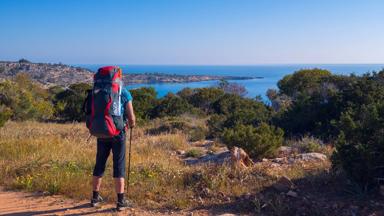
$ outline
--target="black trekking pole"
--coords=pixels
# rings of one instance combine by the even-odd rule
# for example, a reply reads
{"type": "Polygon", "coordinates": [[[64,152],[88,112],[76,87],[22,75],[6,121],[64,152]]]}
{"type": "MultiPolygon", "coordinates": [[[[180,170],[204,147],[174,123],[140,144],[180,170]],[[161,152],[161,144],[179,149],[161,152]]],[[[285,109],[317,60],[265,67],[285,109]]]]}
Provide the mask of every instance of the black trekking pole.
{"type": "Polygon", "coordinates": [[[132,137],[132,133],[133,129],[134,128],[130,127],[130,132],[129,143],[129,147],[128,162],[128,166],[127,181],[127,196],[129,195],[129,191],[130,175],[130,170],[131,154],[131,149],[132,137]]]}

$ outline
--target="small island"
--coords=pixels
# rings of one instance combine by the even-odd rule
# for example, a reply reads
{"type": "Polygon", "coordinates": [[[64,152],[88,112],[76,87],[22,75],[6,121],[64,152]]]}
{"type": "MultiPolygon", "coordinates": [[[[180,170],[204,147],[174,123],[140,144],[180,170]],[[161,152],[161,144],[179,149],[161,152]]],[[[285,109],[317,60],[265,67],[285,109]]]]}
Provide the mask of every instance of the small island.
{"type": "MultiPolygon", "coordinates": [[[[24,59],[22,59],[17,62],[4,61],[0,61],[0,79],[8,79],[13,77],[19,73],[27,73],[31,78],[33,80],[47,87],[58,85],[61,86],[68,86],[75,83],[85,82],[86,83],[92,83],[94,72],[85,68],[71,66],[59,63],[58,64],[44,63],[32,63],[24,59]]],[[[210,75],[183,75],[159,73],[125,73],[123,78],[124,84],[144,84],[167,83],[180,83],[195,82],[215,80],[235,80],[258,79],[263,77],[224,76],[210,75]]]]}

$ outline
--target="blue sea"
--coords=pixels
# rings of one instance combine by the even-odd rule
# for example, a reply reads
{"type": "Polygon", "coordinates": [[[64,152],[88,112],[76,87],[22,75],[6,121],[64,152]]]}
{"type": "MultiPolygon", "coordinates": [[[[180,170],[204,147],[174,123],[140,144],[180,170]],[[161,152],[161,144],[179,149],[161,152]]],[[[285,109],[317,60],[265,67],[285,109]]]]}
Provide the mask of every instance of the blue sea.
{"type": "MultiPolygon", "coordinates": [[[[360,75],[368,72],[384,70],[384,64],[322,64],[318,65],[314,64],[298,65],[293,64],[291,65],[263,65],[241,66],[201,66],[157,65],[119,65],[122,69],[124,73],[161,73],[187,75],[210,75],[263,77],[262,79],[241,80],[231,81],[244,85],[248,92],[247,97],[254,97],[259,95],[264,99],[266,99],[266,91],[269,89],[276,89],[277,82],[286,75],[298,70],[303,69],[318,68],[330,70],[333,74],[340,74],[347,75],[353,73],[357,75],[360,75]]],[[[195,88],[208,87],[217,85],[218,81],[203,81],[201,82],[177,83],[141,84],[128,85],[127,88],[131,89],[150,86],[155,88],[160,98],[170,92],[175,93],[186,87],[195,88]]],[[[90,64],[86,65],[75,65],[95,71],[103,65],[90,64]]]]}

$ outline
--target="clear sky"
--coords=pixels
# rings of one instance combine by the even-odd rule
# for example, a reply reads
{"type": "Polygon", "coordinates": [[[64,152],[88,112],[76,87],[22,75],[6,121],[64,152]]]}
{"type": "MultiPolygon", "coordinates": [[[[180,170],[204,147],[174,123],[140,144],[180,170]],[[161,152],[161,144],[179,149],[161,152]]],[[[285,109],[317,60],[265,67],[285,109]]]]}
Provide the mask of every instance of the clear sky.
{"type": "Polygon", "coordinates": [[[17,60],[22,57],[37,62],[61,62],[71,64],[159,64],[217,65],[315,63],[384,63],[384,0],[379,0],[0,0],[0,60],[17,60]]]}

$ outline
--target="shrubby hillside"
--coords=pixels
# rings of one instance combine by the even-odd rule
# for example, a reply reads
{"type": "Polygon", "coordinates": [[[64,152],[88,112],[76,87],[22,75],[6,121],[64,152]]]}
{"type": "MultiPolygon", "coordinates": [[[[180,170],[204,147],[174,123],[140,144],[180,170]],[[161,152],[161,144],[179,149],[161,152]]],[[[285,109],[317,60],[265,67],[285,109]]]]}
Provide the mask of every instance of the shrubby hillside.
{"type": "MultiPolygon", "coordinates": [[[[244,90],[241,86],[223,81],[215,87],[194,89],[186,88],[175,94],[169,94],[159,99],[154,88],[139,88],[131,91],[134,105],[141,129],[139,133],[151,136],[164,136],[169,133],[175,136],[183,136],[184,142],[194,142],[207,139],[224,144],[229,148],[242,147],[254,161],[262,161],[266,158],[274,158],[282,146],[291,146],[306,152],[319,151],[327,148],[332,156],[333,175],[337,175],[354,185],[355,190],[362,194],[375,194],[379,177],[383,177],[384,151],[384,71],[369,73],[360,76],[352,75],[346,76],[334,75],[330,71],[318,69],[298,71],[286,76],[279,81],[277,89],[266,92],[271,102],[269,106],[258,98],[243,98],[244,90]]],[[[75,83],[66,88],[56,86],[44,88],[30,80],[26,74],[20,74],[11,80],[5,80],[0,83],[0,126],[8,120],[17,121],[31,120],[63,122],[84,121],[84,116],[81,109],[87,90],[92,87],[86,83],[75,83]]],[[[200,187],[207,180],[202,173],[197,176],[184,170],[184,175],[190,175],[191,179],[174,174],[179,178],[183,178],[187,187],[198,183],[190,181],[197,177],[200,187]]],[[[201,153],[193,149],[187,155],[198,157],[201,153]]],[[[165,151],[175,151],[179,146],[167,147],[165,151]]],[[[227,182],[215,183],[218,188],[227,182]]],[[[155,172],[168,173],[165,169],[155,172]]],[[[230,174],[235,176],[242,175],[241,173],[230,174]]],[[[194,187],[195,194],[200,190],[194,187]]]]}
{"type": "Polygon", "coordinates": [[[374,185],[382,172],[384,152],[383,146],[384,112],[383,106],[384,102],[384,71],[370,73],[360,76],[337,76],[328,71],[317,69],[299,71],[285,77],[278,83],[279,91],[269,95],[276,112],[271,122],[285,131],[287,137],[295,137],[307,134],[320,138],[335,145],[336,149],[333,158],[334,166],[342,169],[363,188],[374,185]],[[290,105],[285,105],[288,100],[290,105]]]}

